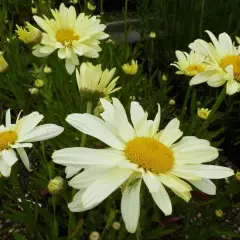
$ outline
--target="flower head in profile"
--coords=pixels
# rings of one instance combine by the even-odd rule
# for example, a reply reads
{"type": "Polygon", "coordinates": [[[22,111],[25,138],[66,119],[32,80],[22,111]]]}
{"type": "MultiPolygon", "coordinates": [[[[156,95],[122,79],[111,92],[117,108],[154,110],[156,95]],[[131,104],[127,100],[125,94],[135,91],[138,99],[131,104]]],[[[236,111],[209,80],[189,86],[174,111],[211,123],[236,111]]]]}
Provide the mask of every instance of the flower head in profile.
{"type": "Polygon", "coordinates": [[[140,189],[143,181],[149,190],[150,194],[157,205],[166,215],[172,214],[172,206],[170,198],[164,186],[168,188],[185,201],[189,201],[191,197],[191,184],[205,193],[212,195],[216,194],[216,188],[214,184],[210,179],[219,179],[231,176],[235,173],[229,168],[214,165],[204,164],[212,161],[218,157],[218,150],[210,145],[209,141],[190,136],[184,137],[179,141],[183,133],[179,128],[180,122],[176,118],[172,120],[166,125],[164,129],[159,131],[160,117],[160,105],[154,120],[148,120],[148,113],[146,113],[138,102],[132,102],[130,108],[131,124],[129,121],[127,115],[123,106],[118,99],[113,98],[113,104],[101,98],[103,107],[105,111],[101,114],[102,119],[89,114],[71,114],[67,117],[66,121],[74,127],[84,133],[92,136],[104,142],[110,148],[102,149],[94,149],[81,147],[67,148],[54,152],[52,157],[54,162],[68,167],[68,177],[77,173],[80,169],[85,168],[82,172],[73,177],[69,182],[69,185],[79,190],[74,197],[72,202],[68,205],[70,210],[74,212],[80,212],[93,208],[99,204],[122,185],[121,212],[128,232],[135,232],[136,230],[140,213],[140,189]]]}
{"type": "Polygon", "coordinates": [[[220,87],[226,83],[226,92],[229,96],[239,91],[240,81],[240,47],[236,47],[227,33],[221,33],[217,39],[212,32],[206,31],[210,38],[213,43],[209,43],[199,38],[189,45],[191,49],[203,55],[207,58],[207,68],[204,72],[200,73],[190,80],[190,85],[194,85],[199,84],[206,82],[209,86],[214,87],[220,87]]]}
{"type": "Polygon", "coordinates": [[[3,56],[3,52],[0,51],[0,73],[6,72],[8,69],[8,64],[4,58],[3,56]]]}
{"type": "Polygon", "coordinates": [[[197,114],[200,118],[205,119],[207,119],[211,111],[212,110],[210,110],[207,108],[198,108],[197,114]]]}
{"type": "Polygon", "coordinates": [[[17,152],[20,158],[27,169],[30,170],[30,166],[28,157],[24,148],[28,148],[32,147],[32,142],[41,141],[49,139],[57,136],[63,132],[63,128],[54,124],[45,124],[38,126],[39,122],[43,119],[43,115],[39,114],[38,112],[34,112],[22,118],[17,119],[16,123],[11,123],[11,119],[10,110],[6,111],[6,121],[5,126],[3,125],[0,126],[0,173],[5,177],[10,176],[11,168],[18,159],[16,152],[17,152]]]}
{"type": "Polygon", "coordinates": [[[58,57],[61,59],[65,59],[65,65],[67,70],[69,74],[72,74],[75,69],[75,65],[79,65],[79,61],[78,56],[85,56],[91,58],[97,58],[101,49],[99,45],[101,40],[107,38],[109,35],[103,32],[106,27],[104,24],[100,24],[100,20],[95,17],[97,16],[88,16],[82,13],[77,16],[74,6],[68,8],[62,3],[60,6],[59,10],[51,10],[54,19],[49,19],[45,16],[41,18],[35,15],[34,18],[37,23],[44,31],[42,40],[40,44],[35,46],[33,53],[35,56],[42,57],[48,56],[56,50],[58,51],[58,57]]]}
{"type": "Polygon", "coordinates": [[[204,64],[205,56],[199,53],[192,51],[191,51],[189,55],[187,52],[176,51],[176,56],[178,60],[179,61],[175,62],[172,64],[171,65],[176,67],[179,70],[175,73],[177,74],[181,74],[189,76],[195,76],[198,74],[202,72],[204,72],[206,65],[204,64]]]}
{"type": "Polygon", "coordinates": [[[20,27],[17,24],[17,28],[16,32],[18,35],[19,39],[20,39],[26,44],[36,44],[40,43],[42,38],[42,34],[40,30],[39,30],[28,22],[26,22],[26,28],[20,27]]]}
{"type": "Polygon", "coordinates": [[[156,38],[156,33],[154,32],[150,32],[149,37],[152,38],[156,38]]]}
{"type": "Polygon", "coordinates": [[[81,64],[79,71],[77,69],[76,71],[76,75],[78,87],[80,91],[80,92],[84,92],[87,93],[104,97],[114,92],[118,91],[121,87],[114,88],[116,87],[116,83],[119,77],[117,77],[113,78],[114,74],[115,74],[116,68],[110,69],[112,70],[106,69],[103,71],[101,67],[101,64],[97,65],[93,65],[93,64],[89,62],[85,62],[81,64]]]}
{"type": "Polygon", "coordinates": [[[137,61],[132,60],[131,63],[127,63],[122,66],[123,71],[128,75],[135,75],[137,73],[138,69],[138,65],[137,61]]]}

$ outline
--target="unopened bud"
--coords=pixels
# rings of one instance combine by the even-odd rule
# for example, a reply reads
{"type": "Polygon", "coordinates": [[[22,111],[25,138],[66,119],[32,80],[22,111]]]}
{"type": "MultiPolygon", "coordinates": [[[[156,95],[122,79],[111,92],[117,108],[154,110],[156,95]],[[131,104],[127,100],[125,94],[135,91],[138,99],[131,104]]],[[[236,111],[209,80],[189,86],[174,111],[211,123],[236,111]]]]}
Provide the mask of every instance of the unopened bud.
{"type": "Polygon", "coordinates": [[[46,65],[43,70],[44,72],[44,73],[48,74],[52,72],[52,69],[46,65]]]}
{"type": "Polygon", "coordinates": [[[30,88],[29,90],[30,94],[35,95],[37,95],[39,92],[40,91],[36,88],[30,88]]]}
{"type": "Polygon", "coordinates": [[[162,80],[165,81],[167,81],[167,77],[166,74],[163,74],[162,76],[162,80]]]}
{"type": "Polygon", "coordinates": [[[235,174],[235,178],[239,181],[240,181],[240,172],[238,172],[235,174]]]}
{"type": "Polygon", "coordinates": [[[156,33],[155,32],[151,32],[149,35],[150,38],[156,38],[156,33]]]}
{"type": "Polygon", "coordinates": [[[0,73],[6,72],[8,69],[8,64],[5,60],[3,56],[3,52],[0,51],[0,73]]]}
{"type": "Polygon", "coordinates": [[[50,180],[48,186],[48,190],[50,194],[55,195],[59,194],[64,188],[65,183],[63,178],[59,176],[55,177],[54,179],[50,180]]]}
{"type": "Polygon", "coordinates": [[[170,105],[175,105],[176,103],[174,99],[170,99],[169,102],[170,105]]]}
{"type": "Polygon", "coordinates": [[[112,226],[114,230],[118,231],[120,229],[121,225],[119,222],[113,222],[112,226]]]}
{"type": "Polygon", "coordinates": [[[40,79],[36,79],[38,80],[35,80],[34,85],[35,83],[35,87],[40,88],[42,88],[44,85],[44,81],[40,79]]]}
{"type": "Polygon", "coordinates": [[[98,232],[94,231],[89,235],[89,240],[99,240],[100,238],[100,234],[98,232]]]}
{"type": "Polygon", "coordinates": [[[215,215],[218,217],[222,217],[224,213],[223,212],[221,209],[217,209],[219,210],[215,210],[215,215]]]}

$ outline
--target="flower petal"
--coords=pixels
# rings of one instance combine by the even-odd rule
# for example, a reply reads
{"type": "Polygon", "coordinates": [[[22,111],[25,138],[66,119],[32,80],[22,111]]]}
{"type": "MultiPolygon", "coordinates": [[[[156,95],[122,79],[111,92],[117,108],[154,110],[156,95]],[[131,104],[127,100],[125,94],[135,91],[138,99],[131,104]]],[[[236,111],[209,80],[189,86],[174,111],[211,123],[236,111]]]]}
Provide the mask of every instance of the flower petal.
{"type": "Polygon", "coordinates": [[[83,169],[81,168],[79,168],[75,166],[68,166],[65,168],[66,178],[70,178],[80,171],[81,170],[83,169]]]}
{"type": "Polygon", "coordinates": [[[18,148],[16,149],[24,165],[27,169],[28,171],[32,171],[30,168],[30,167],[29,159],[24,148],[18,148]]]}
{"type": "Polygon", "coordinates": [[[89,166],[96,165],[108,165],[112,166],[117,165],[120,161],[125,161],[125,157],[121,151],[118,151],[110,148],[108,149],[94,149],[79,147],[74,147],[72,148],[67,148],[55,151],[52,156],[53,162],[66,166],[79,167],[89,166]]]}
{"type": "Polygon", "coordinates": [[[195,164],[197,165],[184,165],[176,166],[170,171],[179,172],[185,174],[195,175],[196,177],[214,179],[220,179],[232,176],[233,174],[234,176],[234,172],[232,169],[225,167],[218,166],[212,165],[199,165],[195,164]]]}
{"type": "Polygon", "coordinates": [[[210,195],[216,195],[216,187],[214,183],[210,180],[205,178],[200,179],[202,180],[197,181],[191,180],[186,180],[192,184],[201,191],[210,195]]]}
{"type": "Polygon", "coordinates": [[[10,167],[16,163],[18,159],[14,150],[10,149],[6,150],[3,150],[2,152],[2,156],[3,162],[4,160],[6,164],[10,167]]]}
{"type": "Polygon", "coordinates": [[[6,164],[5,160],[4,162],[1,156],[0,161],[0,173],[5,177],[9,177],[11,172],[11,166],[10,168],[8,164],[6,164]]]}
{"type": "Polygon", "coordinates": [[[66,121],[74,127],[80,131],[84,133],[94,137],[100,140],[110,146],[114,148],[119,150],[123,150],[124,149],[124,145],[122,141],[112,132],[104,121],[92,115],[88,114],[84,113],[86,114],[71,114],[67,116],[66,121]]]}
{"type": "Polygon", "coordinates": [[[156,176],[149,171],[147,171],[143,173],[143,179],[148,188],[151,194],[153,192],[158,192],[159,190],[160,184],[161,186],[160,180],[156,177],[158,176],[156,176]]]}
{"type": "Polygon", "coordinates": [[[5,122],[6,129],[7,127],[8,129],[11,125],[11,116],[10,109],[8,109],[6,113],[5,122]]]}
{"type": "Polygon", "coordinates": [[[38,126],[34,128],[31,132],[27,134],[23,137],[18,140],[21,142],[32,142],[41,141],[53,138],[61,134],[64,130],[65,129],[61,127],[54,124],[43,124],[45,125],[38,126]]]}
{"type": "Polygon", "coordinates": [[[165,185],[171,189],[173,189],[177,191],[182,192],[191,191],[192,189],[190,185],[184,181],[170,173],[167,173],[163,174],[158,174],[158,177],[161,182],[165,185]]]}
{"type": "Polygon", "coordinates": [[[181,198],[185,201],[188,202],[191,198],[192,197],[190,192],[189,191],[185,192],[180,192],[172,189],[172,190],[177,196],[181,198]]]}
{"type": "Polygon", "coordinates": [[[141,179],[132,185],[128,185],[124,187],[121,203],[121,211],[124,223],[128,232],[133,233],[135,232],[137,227],[140,214],[140,195],[141,179]]]}
{"type": "Polygon", "coordinates": [[[88,187],[84,193],[82,197],[81,202],[84,207],[88,207],[101,202],[106,198],[113,192],[130,177],[133,172],[133,171],[128,169],[124,169],[114,168],[115,169],[111,169],[108,173],[99,178],[88,187]]]}
{"type": "Polygon", "coordinates": [[[180,129],[174,128],[170,128],[168,129],[169,128],[165,129],[160,132],[159,139],[160,142],[169,147],[183,135],[183,133],[180,129]]]}
{"type": "Polygon", "coordinates": [[[171,215],[172,211],[172,206],[171,201],[167,192],[162,184],[160,182],[160,186],[158,192],[153,192],[151,193],[154,200],[157,205],[163,212],[166,216],[171,215]]]}
{"type": "Polygon", "coordinates": [[[226,92],[228,95],[232,95],[236,93],[238,90],[238,83],[234,80],[229,80],[228,82],[227,80],[226,88],[226,92]]]}

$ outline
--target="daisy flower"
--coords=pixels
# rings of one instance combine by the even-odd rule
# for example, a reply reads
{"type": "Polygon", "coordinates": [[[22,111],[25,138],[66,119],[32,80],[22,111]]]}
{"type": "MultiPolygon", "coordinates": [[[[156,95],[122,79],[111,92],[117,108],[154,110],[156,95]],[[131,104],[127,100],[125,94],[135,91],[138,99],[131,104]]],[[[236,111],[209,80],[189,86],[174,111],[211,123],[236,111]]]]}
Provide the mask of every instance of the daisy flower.
{"type": "Polygon", "coordinates": [[[86,16],[83,12],[77,16],[74,6],[68,8],[62,3],[60,6],[59,10],[51,10],[54,19],[49,19],[45,16],[42,18],[34,15],[34,19],[44,32],[42,35],[42,40],[40,44],[35,46],[33,53],[36,56],[40,57],[44,57],[49,55],[56,50],[58,50],[58,57],[61,59],[65,59],[65,65],[67,70],[69,74],[72,74],[74,70],[76,65],[79,65],[79,61],[78,56],[85,56],[91,58],[97,58],[101,49],[99,45],[101,40],[107,38],[109,35],[103,32],[106,27],[104,24],[100,24],[100,20],[95,16],[86,16]]]}
{"type": "Polygon", "coordinates": [[[16,123],[12,124],[10,110],[6,111],[6,121],[5,126],[3,125],[0,126],[0,172],[4,177],[9,177],[11,172],[11,168],[15,163],[18,159],[16,151],[26,168],[30,171],[30,166],[28,157],[24,148],[28,148],[32,147],[32,142],[41,141],[56,137],[63,132],[63,128],[54,124],[45,124],[38,126],[39,122],[43,119],[43,115],[39,114],[38,112],[34,112],[22,118],[17,119],[16,123]]]}
{"type": "Polygon", "coordinates": [[[206,66],[204,65],[205,56],[199,53],[192,51],[191,51],[189,55],[187,52],[176,51],[176,56],[178,60],[179,61],[175,62],[172,64],[171,65],[176,67],[179,70],[175,73],[177,74],[181,74],[189,76],[194,76],[202,72],[204,72],[206,66]]]}
{"type": "Polygon", "coordinates": [[[4,58],[3,56],[3,52],[0,51],[0,73],[6,72],[8,69],[8,64],[4,58]]]}
{"type": "Polygon", "coordinates": [[[209,43],[203,40],[198,39],[189,45],[190,48],[199,53],[207,57],[207,70],[197,75],[190,81],[190,85],[194,85],[206,82],[209,86],[214,87],[220,87],[226,83],[226,92],[229,96],[239,91],[240,81],[240,47],[235,47],[230,37],[227,33],[221,33],[217,39],[212,32],[206,31],[210,38],[213,43],[209,43]]]}
{"type": "Polygon", "coordinates": [[[97,65],[96,66],[89,62],[86,62],[81,64],[79,71],[77,69],[76,72],[76,76],[78,87],[80,92],[85,91],[83,92],[88,92],[94,94],[99,94],[102,96],[106,96],[114,92],[118,91],[121,87],[115,88],[116,84],[117,81],[119,77],[117,77],[113,79],[114,73],[115,75],[116,68],[110,69],[112,70],[106,69],[102,72],[101,64],[97,65]]]}
{"type": "MultiPolygon", "coordinates": [[[[84,171],[80,172],[69,181],[69,185],[79,190],[74,197],[72,202],[68,204],[70,211],[79,212],[93,208],[99,204],[122,185],[121,211],[127,230],[132,233],[136,231],[137,226],[140,213],[140,190],[142,182],[144,182],[157,206],[162,210],[165,215],[170,215],[172,212],[172,206],[170,198],[164,186],[168,188],[185,201],[190,201],[192,188],[189,183],[190,183],[205,193],[213,195],[217,192],[214,184],[210,179],[219,179],[228,177],[234,175],[233,170],[228,168],[219,166],[201,164],[212,161],[218,157],[218,150],[210,145],[208,141],[191,136],[183,137],[180,141],[175,142],[181,138],[183,133],[179,128],[180,123],[178,119],[171,120],[163,130],[159,131],[160,115],[160,105],[158,105],[158,111],[153,121],[147,119],[148,113],[144,111],[138,102],[133,101],[130,107],[131,123],[129,122],[124,108],[118,99],[113,98],[113,104],[101,98],[102,105],[105,111],[101,115],[102,119],[89,114],[71,114],[67,117],[66,121],[74,127],[84,133],[92,136],[104,142],[110,148],[102,149],[95,149],[80,147],[67,148],[53,152],[53,162],[72,168],[71,171],[75,166],[75,173],[84,167],[84,171]]],[[[75,174],[71,172],[69,176],[75,174]]]]}

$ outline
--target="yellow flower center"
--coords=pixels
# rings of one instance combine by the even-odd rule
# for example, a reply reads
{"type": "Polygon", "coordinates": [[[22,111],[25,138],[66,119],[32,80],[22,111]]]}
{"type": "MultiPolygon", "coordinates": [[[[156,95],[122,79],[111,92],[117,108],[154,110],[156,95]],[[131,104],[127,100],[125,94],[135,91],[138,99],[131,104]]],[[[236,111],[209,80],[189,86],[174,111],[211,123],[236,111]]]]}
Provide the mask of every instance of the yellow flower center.
{"type": "Polygon", "coordinates": [[[200,64],[195,64],[197,65],[190,65],[186,68],[185,72],[186,70],[186,75],[190,76],[194,76],[198,74],[199,73],[203,72],[204,70],[204,66],[200,64]]]}
{"type": "Polygon", "coordinates": [[[0,151],[4,150],[5,149],[9,148],[9,145],[13,144],[17,139],[17,135],[16,132],[12,131],[4,131],[6,132],[1,132],[0,135],[0,151]]]}
{"type": "Polygon", "coordinates": [[[231,65],[233,66],[234,77],[235,79],[236,80],[240,82],[240,56],[228,55],[230,56],[227,56],[222,59],[221,59],[220,63],[220,67],[224,68],[223,69],[228,66],[231,65]]]}
{"type": "Polygon", "coordinates": [[[163,173],[168,172],[172,168],[174,161],[173,153],[172,150],[167,147],[163,144],[156,140],[152,138],[146,137],[138,137],[128,142],[125,149],[125,153],[127,157],[131,162],[136,164],[145,169],[151,171],[155,173],[163,173]]]}
{"type": "Polygon", "coordinates": [[[72,42],[75,40],[79,40],[80,37],[75,33],[73,29],[59,29],[56,34],[56,38],[58,42],[60,42],[64,45],[72,46],[72,42]]]}

